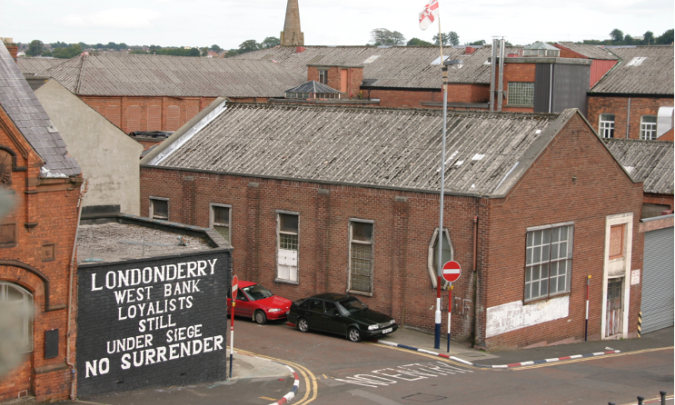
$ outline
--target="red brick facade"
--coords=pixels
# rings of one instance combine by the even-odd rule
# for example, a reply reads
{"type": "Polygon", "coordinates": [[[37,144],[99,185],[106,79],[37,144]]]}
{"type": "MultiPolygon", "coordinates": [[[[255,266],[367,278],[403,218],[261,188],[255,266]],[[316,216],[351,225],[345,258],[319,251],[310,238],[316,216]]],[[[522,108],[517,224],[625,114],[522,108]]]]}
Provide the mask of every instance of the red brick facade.
{"type": "MultiPolygon", "coordinates": [[[[674,102],[672,97],[657,98],[658,97],[647,97],[605,96],[589,94],[588,101],[588,120],[597,132],[598,131],[600,114],[607,113],[615,115],[614,132],[614,138],[640,139],[640,129],[641,117],[645,115],[653,116],[657,116],[659,107],[666,106],[673,106],[674,102]]],[[[657,140],[673,140],[673,128],[657,140]]]]}
{"type": "MultiPolygon", "coordinates": [[[[642,268],[642,245],[637,232],[642,195],[642,184],[633,184],[580,117],[576,115],[557,136],[520,181],[505,198],[494,199],[454,196],[445,197],[445,224],[451,236],[454,258],[463,266],[463,276],[454,284],[452,336],[470,341],[477,331],[475,343],[489,348],[520,347],[538,343],[583,338],[584,284],[588,273],[594,276],[590,337],[599,338],[602,292],[605,222],[608,215],[627,213],[634,215],[632,268],[642,268]],[[560,320],[538,324],[485,339],[487,308],[523,300],[526,228],[571,221],[574,225],[574,260],[568,317],[560,320]],[[473,253],[475,226],[478,232],[476,257],[473,253]],[[476,279],[479,298],[476,309],[476,279]]],[[[427,329],[434,328],[435,296],[428,269],[429,249],[438,221],[438,195],[361,187],[323,184],[143,167],[141,171],[141,213],[149,213],[149,196],[169,198],[169,220],[209,227],[209,203],[230,204],[234,271],[240,278],[260,282],[292,300],[321,292],[344,292],[348,287],[349,261],[349,223],[352,218],[373,221],[374,274],[372,295],[360,297],[371,307],[392,315],[402,324],[427,329]],[[299,214],[298,285],[276,282],[277,214],[279,210],[299,214]]],[[[636,330],[641,286],[631,287],[629,334],[636,330]]],[[[445,291],[443,308],[447,308],[447,295],[445,291]]]]}
{"type": "Polygon", "coordinates": [[[312,66],[308,66],[308,81],[313,81],[320,82],[319,71],[323,70],[327,71],[327,81],[326,85],[342,93],[341,98],[362,98],[362,93],[360,87],[363,80],[363,67],[341,66],[328,66],[324,67],[312,66]]]}
{"type": "Polygon", "coordinates": [[[33,322],[32,351],[26,354],[22,363],[14,370],[0,378],[0,401],[34,395],[37,401],[66,399],[70,392],[72,377],[67,362],[74,364],[75,359],[76,315],[76,306],[72,306],[70,337],[68,341],[69,288],[70,266],[77,225],[81,178],[59,179],[39,179],[41,160],[5,113],[0,108],[0,152],[8,152],[14,159],[10,188],[14,191],[15,205],[10,214],[0,220],[0,224],[13,224],[16,231],[16,242],[0,247],[0,281],[18,286],[31,294],[33,298],[33,322]],[[58,356],[45,360],[45,331],[58,329],[58,356]],[[68,360],[66,344],[70,340],[71,354],[68,360]]]}

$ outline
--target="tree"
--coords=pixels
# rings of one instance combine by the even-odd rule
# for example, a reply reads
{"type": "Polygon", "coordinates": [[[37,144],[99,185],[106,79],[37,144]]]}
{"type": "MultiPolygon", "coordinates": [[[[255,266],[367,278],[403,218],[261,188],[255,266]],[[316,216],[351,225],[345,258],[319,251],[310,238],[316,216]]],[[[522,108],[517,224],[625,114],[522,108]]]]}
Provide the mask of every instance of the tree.
{"type": "Polygon", "coordinates": [[[674,38],[674,30],[670,29],[656,39],[656,44],[673,44],[674,38]]]}
{"type": "Polygon", "coordinates": [[[215,44],[210,47],[211,50],[217,53],[220,53],[223,49],[216,44],[215,44]]]}
{"type": "Polygon", "coordinates": [[[387,29],[382,28],[378,28],[371,31],[371,44],[376,46],[383,45],[389,45],[394,46],[399,45],[403,45],[406,43],[405,38],[400,32],[396,31],[390,31],[387,29]]]}
{"type": "Polygon", "coordinates": [[[449,35],[449,39],[451,44],[454,46],[458,46],[460,43],[459,36],[456,32],[452,31],[450,31],[448,35],[449,35]]]}
{"type": "Polygon", "coordinates": [[[644,43],[648,45],[653,44],[655,41],[654,35],[652,31],[648,31],[644,33],[644,43]]]}
{"type": "Polygon", "coordinates": [[[260,48],[260,44],[259,44],[254,40],[249,40],[245,41],[239,45],[239,52],[237,53],[241,54],[257,50],[261,49],[260,48]]]}
{"type": "Polygon", "coordinates": [[[37,40],[33,40],[29,45],[29,49],[25,52],[27,56],[38,56],[42,54],[44,50],[44,45],[41,41],[37,40]]]}
{"type": "Polygon", "coordinates": [[[237,49],[232,49],[228,51],[227,51],[225,55],[226,58],[232,57],[237,55],[239,54],[239,50],[237,49]]]}
{"type": "Polygon", "coordinates": [[[60,47],[53,50],[53,57],[58,58],[69,59],[82,53],[82,47],[78,44],[74,44],[68,47],[60,47]]]}
{"type": "Polygon", "coordinates": [[[266,37],[262,42],[260,45],[263,49],[274,47],[280,45],[280,39],[275,37],[266,37]]]}
{"type": "Polygon", "coordinates": [[[635,42],[634,38],[629,34],[626,34],[624,37],[624,41],[623,41],[625,45],[633,45],[635,42]]]}
{"type": "Polygon", "coordinates": [[[476,41],[471,43],[467,43],[466,45],[477,45],[481,46],[486,44],[486,41],[484,40],[478,40],[480,41],[476,41]]]}
{"type": "Polygon", "coordinates": [[[429,42],[416,38],[413,38],[409,40],[406,45],[409,46],[433,46],[433,44],[429,42]]]}
{"type": "MultiPolygon", "coordinates": [[[[448,34],[442,33],[441,34],[441,41],[443,46],[445,46],[449,44],[450,42],[450,38],[448,34]]],[[[434,41],[434,45],[439,45],[439,34],[435,35],[434,36],[432,39],[434,41]]]]}
{"type": "Polygon", "coordinates": [[[208,56],[209,48],[205,47],[201,47],[203,48],[200,48],[201,56],[204,57],[208,56]]]}
{"type": "Polygon", "coordinates": [[[624,35],[622,31],[618,29],[614,29],[609,34],[613,42],[619,42],[623,41],[624,37],[624,35]]]}

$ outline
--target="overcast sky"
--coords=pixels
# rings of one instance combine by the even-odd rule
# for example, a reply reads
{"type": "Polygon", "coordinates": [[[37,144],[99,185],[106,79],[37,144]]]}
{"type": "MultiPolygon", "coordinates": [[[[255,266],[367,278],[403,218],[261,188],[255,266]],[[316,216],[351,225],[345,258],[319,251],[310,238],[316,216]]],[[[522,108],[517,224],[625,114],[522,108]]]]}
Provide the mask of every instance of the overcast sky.
{"type": "MultiPolygon", "coordinates": [[[[123,42],[129,45],[208,46],[215,44],[229,50],[250,39],[260,42],[268,36],[279,37],[284,23],[286,0],[124,0],[105,1],[85,0],[2,0],[0,11],[0,37],[13,38],[15,42],[29,42],[35,38],[47,43],[59,41],[94,43],[123,42]]],[[[575,0],[557,1],[525,0],[440,0],[442,32],[456,31],[462,44],[479,40],[490,42],[492,37],[502,37],[514,44],[526,45],[536,41],[580,41],[584,39],[609,39],[609,34],[615,27],[632,36],[640,36],[651,30],[657,37],[674,26],[674,0],[575,0]]],[[[369,42],[371,29],[382,28],[401,32],[407,40],[415,37],[428,41],[439,31],[436,23],[423,32],[418,26],[418,15],[428,0],[299,0],[301,23],[306,45],[363,45],[369,42]]]]}

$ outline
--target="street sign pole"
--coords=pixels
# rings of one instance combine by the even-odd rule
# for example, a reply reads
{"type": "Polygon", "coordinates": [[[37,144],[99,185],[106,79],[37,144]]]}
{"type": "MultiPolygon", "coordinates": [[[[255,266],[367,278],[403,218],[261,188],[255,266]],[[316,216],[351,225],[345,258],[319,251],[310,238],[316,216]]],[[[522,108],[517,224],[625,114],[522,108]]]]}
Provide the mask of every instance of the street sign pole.
{"type": "Polygon", "coordinates": [[[238,287],[238,277],[235,275],[232,280],[231,315],[230,313],[231,321],[230,346],[230,366],[229,375],[232,379],[233,362],[234,344],[233,346],[234,336],[234,322],[235,314],[236,298],[238,287]]]}
{"type": "Polygon", "coordinates": [[[447,351],[449,354],[450,350],[451,322],[452,300],[452,290],[454,287],[451,283],[449,291],[448,310],[448,323],[447,344],[447,351]]]}
{"type": "Polygon", "coordinates": [[[461,275],[461,266],[455,261],[449,261],[443,265],[442,270],[442,276],[444,280],[450,283],[448,303],[448,316],[447,351],[450,352],[451,330],[451,322],[452,300],[452,290],[454,287],[453,283],[458,280],[461,275]]]}
{"type": "MultiPolygon", "coordinates": [[[[447,66],[445,66],[441,52],[441,60],[443,76],[443,119],[442,142],[442,156],[440,168],[441,175],[440,182],[440,203],[438,243],[437,288],[437,295],[435,317],[435,332],[434,349],[440,349],[441,317],[441,272],[443,244],[443,220],[444,198],[445,157],[447,121],[447,103],[448,73],[447,66]]],[[[442,53],[442,44],[441,51],[442,53]]]]}

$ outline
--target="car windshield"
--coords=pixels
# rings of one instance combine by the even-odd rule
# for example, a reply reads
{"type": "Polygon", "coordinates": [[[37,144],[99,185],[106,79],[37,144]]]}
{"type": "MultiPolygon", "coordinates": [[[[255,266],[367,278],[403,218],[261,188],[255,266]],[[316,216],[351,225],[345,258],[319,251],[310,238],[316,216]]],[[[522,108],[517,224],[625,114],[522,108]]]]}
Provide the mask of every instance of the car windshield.
{"type": "Polygon", "coordinates": [[[354,297],[351,297],[339,302],[339,306],[350,313],[355,313],[363,310],[368,307],[360,301],[354,297]]]}
{"type": "Polygon", "coordinates": [[[256,285],[249,286],[242,289],[246,294],[252,301],[256,301],[273,296],[271,292],[265,288],[259,285],[255,284],[256,285]]]}

